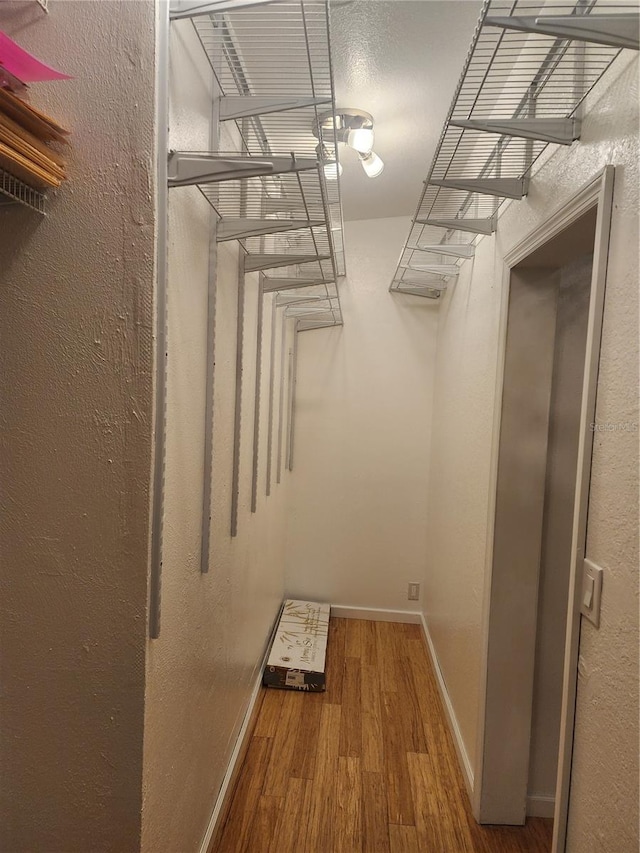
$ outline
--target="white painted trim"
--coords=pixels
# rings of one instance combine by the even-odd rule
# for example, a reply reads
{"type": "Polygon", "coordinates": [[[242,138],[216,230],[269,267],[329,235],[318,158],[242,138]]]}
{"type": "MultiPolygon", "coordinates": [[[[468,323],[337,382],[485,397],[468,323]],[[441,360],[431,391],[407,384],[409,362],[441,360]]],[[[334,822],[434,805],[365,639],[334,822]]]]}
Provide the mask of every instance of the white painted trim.
{"type": "MultiPolygon", "coordinates": [[[[482,780],[484,761],[484,735],[486,719],[486,703],[489,645],[489,620],[493,571],[493,549],[497,498],[498,464],[502,418],[502,401],[506,356],[506,347],[510,285],[510,269],[502,263],[502,283],[499,309],[498,328],[498,340],[494,397],[495,402],[493,419],[489,484],[489,495],[487,509],[487,530],[481,628],[480,670],[481,674],[479,688],[477,730],[479,738],[473,775],[474,779],[482,780]]],[[[475,819],[479,822],[480,816],[482,785],[474,785],[472,801],[472,811],[475,819]]]]}
{"type": "Polygon", "coordinates": [[[262,685],[262,673],[263,667],[261,666],[260,671],[254,685],[240,730],[221,786],[209,822],[199,849],[199,853],[208,853],[211,842],[226,799],[230,792],[229,788],[235,773],[237,763],[240,757],[244,755],[247,740],[251,735],[251,724],[253,713],[262,685]]]}
{"type": "Polygon", "coordinates": [[[569,200],[543,221],[541,225],[529,234],[504,256],[504,262],[509,270],[568,227],[597,204],[603,184],[608,177],[613,174],[613,166],[607,166],[600,171],[569,200]]]}
{"type": "Polygon", "coordinates": [[[526,813],[527,817],[536,817],[553,819],[555,810],[555,796],[528,795],[526,805],[526,813]]]}
{"type": "Polygon", "coordinates": [[[439,690],[460,764],[469,797],[473,802],[474,786],[474,772],[464,742],[452,702],[447,689],[445,680],[440,667],[437,655],[424,614],[420,613],[420,622],[429,654],[436,677],[439,690]]]}
{"type": "Polygon", "coordinates": [[[421,624],[421,613],[417,611],[412,611],[392,610],[331,604],[331,615],[338,618],[357,619],[375,621],[392,622],[410,624],[421,624]]]}
{"type": "Polygon", "coordinates": [[[252,690],[228,765],[210,818],[201,843],[198,853],[208,853],[211,842],[218,827],[218,822],[223,811],[227,797],[231,794],[230,787],[234,779],[238,762],[244,758],[253,729],[254,712],[262,685],[262,677],[280,619],[284,605],[281,604],[271,629],[264,653],[260,661],[252,690]]]}

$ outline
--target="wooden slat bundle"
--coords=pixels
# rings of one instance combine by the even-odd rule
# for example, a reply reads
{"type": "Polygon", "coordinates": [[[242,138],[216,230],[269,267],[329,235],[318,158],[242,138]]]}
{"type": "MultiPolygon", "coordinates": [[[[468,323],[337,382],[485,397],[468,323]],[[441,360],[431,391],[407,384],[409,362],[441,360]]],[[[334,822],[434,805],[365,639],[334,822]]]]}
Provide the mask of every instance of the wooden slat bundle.
{"type": "Polygon", "coordinates": [[[50,147],[51,143],[66,144],[68,132],[49,117],[25,102],[7,90],[0,88],[0,167],[29,185],[39,189],[58,187],[65,178],[65,159],[61,154],[50,147]]]}

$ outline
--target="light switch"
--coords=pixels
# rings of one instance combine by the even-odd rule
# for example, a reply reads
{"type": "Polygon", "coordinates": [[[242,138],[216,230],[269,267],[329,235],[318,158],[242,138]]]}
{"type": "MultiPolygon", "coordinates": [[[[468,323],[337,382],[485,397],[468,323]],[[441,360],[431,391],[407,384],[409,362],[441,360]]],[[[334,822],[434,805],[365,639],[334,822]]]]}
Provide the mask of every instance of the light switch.
{"type": "Polygon", "coordinates": [[[600,621],[601,593],[602,589],[603,569],[588,559],[585,559],[583,566],[583,577],[581,613],[598,628],[600,621]]]}

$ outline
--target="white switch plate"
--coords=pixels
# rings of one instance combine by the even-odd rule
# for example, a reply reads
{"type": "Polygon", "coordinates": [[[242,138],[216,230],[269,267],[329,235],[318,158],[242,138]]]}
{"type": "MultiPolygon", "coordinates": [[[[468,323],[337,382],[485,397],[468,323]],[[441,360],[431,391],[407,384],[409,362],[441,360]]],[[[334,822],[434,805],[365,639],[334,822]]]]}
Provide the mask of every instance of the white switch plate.
{"type": "Polygon", "coordinates": [[[588,559],[584,559],[582,593],[581,613],[598,628],[600,623],[601,595],[602,591],[603,569],[588,559]]]}

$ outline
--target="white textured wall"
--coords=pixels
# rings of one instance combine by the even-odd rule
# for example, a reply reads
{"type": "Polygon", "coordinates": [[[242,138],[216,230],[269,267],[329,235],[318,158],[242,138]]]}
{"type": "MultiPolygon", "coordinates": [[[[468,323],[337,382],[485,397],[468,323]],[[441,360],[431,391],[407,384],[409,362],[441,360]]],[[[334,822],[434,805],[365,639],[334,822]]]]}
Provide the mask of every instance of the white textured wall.
{"type": "Polygon", "coordinates": [[[70,128],[69,181],[52,197],[46,218],[19,208],[0,209],[0,371],[1,377],[0,628],[2,700],[0,849],[14,853],[35,852],[137,851],[140,835],[149,487],[151,464],[154,236],[154,93],[155,31],[153,2],[101,2],[51,3],[48,16],[34,3],[0,3],[0,28],[43,59],[74,75],[71,81],[31,86],[31,101],[70,128]]]}
{"type": "Polygon", "coordinates": [[[424,611],[470,760],[474,761],[476,746],[476,722],[479,685],[481,623],[494,398],[496,347],[498,328],[498,292],[501,271],[492,240],[480,241],[474,261],[463,264],[456,284],[446,296],[440,309],[428,513],[429,544],[424,599],[424,611]]]}
{"type": "Polygon", "coordinates": [[[347,222],[345,235],[348,273],[340,288],[345,327],[300,333],[294,469],[292,480],[287,556],[287,593],[338,604],[407,610],[416,609],[416,603],[407,601],[407,582],[421,580],[424,570],[426,535],[426,503],[437,307],[432,301],[387,292],[408,225],[405,218],[347,222]]]}
{"type": "MultiPolygon", "coordinates": [[[[250,513],[256,341],[257,277],[247,277],[244,329],[245,365],[243,374],[239,522],[237,539],[230,538],[233,433],[235,397],[238,243],[231,242],[218,245],[216,321],[211,553],[208,574],[200,573],[204,440],[209,206],[195,187],[170,191],[168,314],[168,422],[161,636],[148,643],[144,757],[144,793],[142,849],[148,853],[172,853],[197,850],[205,832],[243,718],[269,633],[284,593],[284,503],[286,479],[265,498],[265,455],[261,456],[259,500],[256,514],[250,513]]],[[[172,25],[170,145],[176,149],[207,150],[212,106],[211,72],[189,21],[172,25]]],[[[270,302],[266,300],[261,436],[267,432],[270,302]]],[[[235,141],[225,134],[220,149],[228,151],[235,141]]]]}
{"type": "MultiPolygon", "coordinates": [[[[494,409],[499,299],[503,255],[610,162],[617,166],[596,418],[602,423],[638,423],[638,60],[625,53],[588,101],[581,142],[556,152],[534,176],[528,198],[510,205],[501,218],[496,238],[481,240],[474,262],[466,262],[457,285],[441,308],[430,492],[430,535],[425,610],[443,672],[471,761],[476,757],[481,632],[480,628],[489,492],[491,438],[494,409]]],[[[572,853],[637,853],[638,799],[638,432],[621,429],[596,435],[590,497],[587,554],[605,568],[601,629],[584,624],[581,642],[582,674],[579,681],[573,783],[571,793],[568,850],[572,853]]]]}

